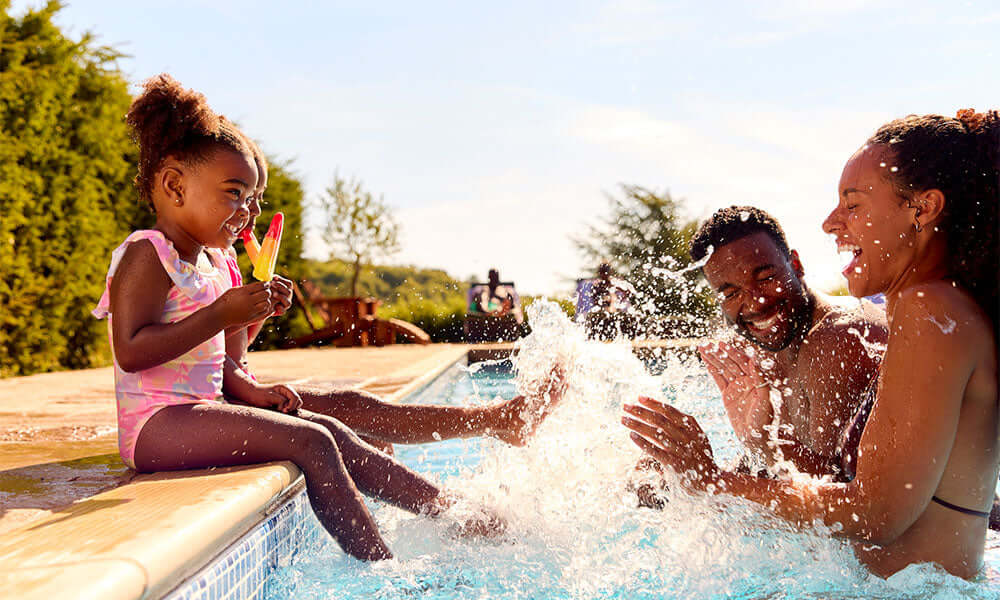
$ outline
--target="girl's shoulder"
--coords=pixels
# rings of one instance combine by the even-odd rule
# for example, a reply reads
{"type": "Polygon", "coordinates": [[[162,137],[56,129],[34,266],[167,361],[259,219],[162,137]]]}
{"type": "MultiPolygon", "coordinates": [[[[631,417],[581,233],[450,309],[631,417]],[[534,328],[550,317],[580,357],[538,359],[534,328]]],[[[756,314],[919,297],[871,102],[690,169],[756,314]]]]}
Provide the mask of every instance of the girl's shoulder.
{"type": "Polygon", "coordinates": [[[221,278],[222,272],[217,265],[225,265],[224,250],[214,250],[209,253],[214,265],[206,269],[197,267],[181,259],[173,243],[158,230],[138,230],[133,232],[113,251],[110,265],[106,278],[106,287],[97,307],[91,312],[100,319],[109,313],[110,288],[115,275],[121,271],[124,264],[128,272],[138,272],[136,276],[144,276],[138,273],[150,273],[158,265],[170,280],[170,284],[185,296],[197,302],[210,302],[213,298],[213,286],[206,285],[208,278],[221,278]]]}

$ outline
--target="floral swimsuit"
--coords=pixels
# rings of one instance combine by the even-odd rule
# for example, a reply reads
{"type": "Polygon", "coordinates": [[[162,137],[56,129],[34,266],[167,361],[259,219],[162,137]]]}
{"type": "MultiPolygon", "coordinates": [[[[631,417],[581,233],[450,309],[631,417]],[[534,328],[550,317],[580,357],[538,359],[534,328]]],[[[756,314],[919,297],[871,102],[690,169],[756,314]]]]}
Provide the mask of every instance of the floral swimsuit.
{"type": "MultiPolygon", "coordinates": [[[[148,419],[160,409],[168,406],[190,404],[222,404],[222,388],[225,353],[225,334],[221,332],[182,355],[168,362],[135,373],[124,372],[115,359],[115,388],[116,392],[119,451],[124,462],[134,469],[135,446],[140,431],[148,419]]],[[[213,302],[233,285],[232,267],[235,263],[235,251],[205,248],[196,266],[181,260],[173,244],[157,230],[134,231],[113,253],[104,292],[92,314],[98,318],[108,317],[109,336],[113,347],[110,289],[113,277],[121,259],[130,244],[143,240],[152,243],[162,266],[173,283],[166,300],[160,322],[171,323],[181,320],[213,302]]]]}

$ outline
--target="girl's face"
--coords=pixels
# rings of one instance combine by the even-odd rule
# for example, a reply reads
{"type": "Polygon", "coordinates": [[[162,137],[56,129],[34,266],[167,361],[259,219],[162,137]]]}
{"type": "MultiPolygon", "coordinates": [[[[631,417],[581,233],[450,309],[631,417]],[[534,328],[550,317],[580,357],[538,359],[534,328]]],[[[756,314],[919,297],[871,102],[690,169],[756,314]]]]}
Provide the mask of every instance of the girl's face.
{"type": "Polygon", "coordinates": [[[849,264],[841,271],[847,279],[850,293],[857,298],[887,291],[895,281],[904,275],[914,256],[915,240],[914,212],[886,179],[886,175],[894,171],[894,157],[885,146],[865,146],[853,155],[845,165],[839,185],[839,202],[823,223],[823,231],[836,236],[838,251],[852,254],[849,264]]]}
{"type": "Polygon", "coordinates": [[[179,223],[188,235],[206,247],[225,248],[231,246],[240,232],[250,221],[250,204],[257,188],[257,170],[252,157],[227,149],[220,149],[206,161],[188,168],[185,173],[183,204],[179,216],[179,223]]]}
{"type": "Polygon", "coordinates": [[[257,185],[252,196],[251,196],[248,208],[249,212],[249,218],[244,229],[249,229],[252,233],[256,219],[261,213],[261,204],[267,187],[268,179],[268,175],[266,169],[260,169],[258,164],[258,168],[257,172],[258,176],[257,185]]]}

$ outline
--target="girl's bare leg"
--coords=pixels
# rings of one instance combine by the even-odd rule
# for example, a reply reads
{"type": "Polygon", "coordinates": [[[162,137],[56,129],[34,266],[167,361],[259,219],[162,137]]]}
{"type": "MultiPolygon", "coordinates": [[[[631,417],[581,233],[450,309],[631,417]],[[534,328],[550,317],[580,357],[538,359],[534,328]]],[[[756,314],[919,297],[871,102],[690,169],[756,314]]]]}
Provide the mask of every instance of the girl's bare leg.
{"type": "Polygon", "coordinates": [[[303,402],[303,409],[335,418],[361,435],[392,443],[414,444],[431,442],[446,439],[484,435],[489,425],[482,407],[469,407],[422,405],[406,405],[387,402],[370,393],[358,390],[346,389],[323,390],[304,388],[296,388],[303,402]]]}
{"type": "MultiPolygon", "coordinates": [[[[320,521],[348,554],[363,560],[379,560],[392,556],[350,475],[329,427],[302,418],[248,406],[191,404],[167,407],[155,413],[142,428],[136,444],[135,461],[138,470],[142,472],[241,465],[282,460],[293,461],[303,472],[311,505],[320,521]]],[[[357,463],[357,449],[351,448],[351,461],[357,463]]],[[[361,489],[371,484],[366,480],[361,489]]]]}
{"type": "Polygon", "coordinates": [[[443,507],[439,489],[430,481],[367,443],[348,427],[335,418],[305,410],[298,410],[298,416],[327,429],[336,441],[344,463],[352,479],[363,493],[412,512],[436,512],[443,507]]]}

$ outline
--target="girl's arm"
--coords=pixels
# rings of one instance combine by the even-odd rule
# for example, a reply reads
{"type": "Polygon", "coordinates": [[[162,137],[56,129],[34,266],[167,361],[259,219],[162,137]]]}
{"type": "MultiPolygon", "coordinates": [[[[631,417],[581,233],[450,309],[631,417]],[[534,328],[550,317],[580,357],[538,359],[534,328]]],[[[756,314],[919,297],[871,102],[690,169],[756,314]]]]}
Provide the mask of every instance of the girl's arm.
{"type": "Polygon", "coordinates": [[[225,328],[260,318],[270,311],[269,293],[264,284],[257,283],[229,290],[213,303],[174,323],[160,323],[167,296],[173,284],[161,264],[152,243],[142,241],[129,245],[112,279],[110,294],[112,318],[112,336],[115,358],[121,368],[129,373],[150,368],[177,358],[210,338],[225,328]]]}
{"type": "Polygon", "coordinates": [[[666,405],[655,407],[648,400],[628,411],[644,421],[643,425],[628,424],[634,430],[633,439],[649,454],[681,473],[690,472],[689,482],[703,489],[714,483],[716,491],[738,495],[768,507],[789,521],[807,525],[818,519],[830,525],[839,523],[843,535],[885,545],[900,537],[924,511],[940,481],[954,443],[965,389],[978,358],[978,344],[970,344],[970,337],[982,334],[969,331],[960,315],[949,313],[950,304],[930,292],[920,295],[912,289],[897,300],[876,403],[860,443],[856,478],[848,484],[764,480],[734,473],[720,473],[711,460],[711,448],[693,419],[666,405]],[[954,324],[952,331],[938,326],[935,322],[954,324]]]}

